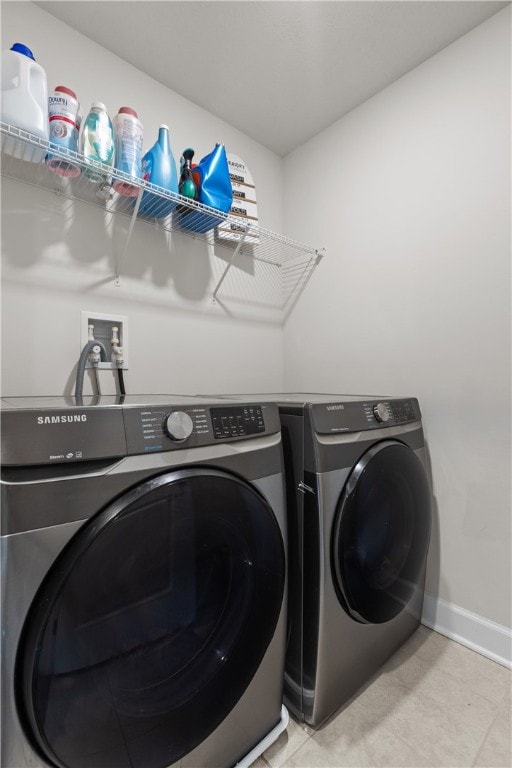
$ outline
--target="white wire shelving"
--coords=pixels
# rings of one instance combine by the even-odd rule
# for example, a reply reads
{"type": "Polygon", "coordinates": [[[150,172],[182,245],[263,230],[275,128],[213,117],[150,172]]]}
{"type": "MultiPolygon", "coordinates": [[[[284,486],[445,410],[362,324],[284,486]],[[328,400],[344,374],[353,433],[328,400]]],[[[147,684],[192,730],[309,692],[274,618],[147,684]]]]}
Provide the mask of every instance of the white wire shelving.
{"type": "Polygon", "coordinates": [[[116,258],[114,281],[119,286],[122,275],[122,265],[128,249],[134,226],[140,223],[206,241],[222,259],[225,265],[213,290],[212,300],[222,303],[224,291],[230,286],[244,283],[244,292],[267,290],[264,284],[271,285],[272,298],[268,300],[286,316],[294,305],[324,253],[324,249],[317,249],[273,232],[232,214],[228,215],[143,180],[134,178],[122,172],[86,158],[82,155],[63,148],[50,147],[49,142],[1,121],[0,126],[1,148],[1,175],[103,209],[105,213],[129,218],[126,239],[121,255],[116,258]],[[248,260],[264,265],[248,276],[247,269],[241,279],[232,278],[233,267],[242,267],[248,260]],[[131,195],[121,194],[116,190],[121,184],[131,195]],[[51,156],[52,171],[47,163],[47,156],[51,156]]]}

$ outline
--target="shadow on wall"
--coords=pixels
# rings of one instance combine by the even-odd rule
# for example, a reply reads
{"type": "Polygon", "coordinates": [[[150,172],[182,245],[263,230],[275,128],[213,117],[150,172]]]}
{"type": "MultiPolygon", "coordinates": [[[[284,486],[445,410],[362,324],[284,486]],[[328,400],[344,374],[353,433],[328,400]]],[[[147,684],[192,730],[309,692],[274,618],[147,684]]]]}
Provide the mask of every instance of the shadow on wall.
{"type": "Polygon", "coordinates": [[[151,222],[141,221],[134,226],[128,248],[125,248],[131,220],[126,217],[113,217],[112,228],[112,252],[111,257],[112,271],[115,272],[118,264],[121,276],[142,280],[148,274],[151,282],[155,287],[168,287],[171,281],[176,292],[181,298],[191,301],[202,301],[208,293],[211,277],[211,273],[208,244],[204,240],[187,237],[175,231],[171,233],[151,222]]]}
{"type": "MultiPolygon", "coordinates": [[[[114,280],[116,274],[140,281],[142,295],[150,288],[173,288],[179,298],[194,302],[202,301],[208,293],[211,277],[211,270],[208,245],[205,241],[184,236],[177,232],[170,233],[152,223],[137,220],[127,249],[126,244],[131,220],[129,216],[109,213],[98,208],[97,201],[91,206],[69,198],[61,194],[35,188],[11,179],[5,179],[2,191],[2,254],[5,264],[17,271],[40,265],[50,265],[58,270],[58,283],[65,289],[86,290],[114,280]],[[78,264],[86,268],[86,285],[76,270],[78,264]],[[91,267],[95,267],[94,280],[90,285],[91,267]]],[[[5,278],[16,280],[16,272],[12,271],[5,278]]],[[[27,275],[20,275],[20,279],[27,280],[27,275]]],[[[55,274],[48,281],[55,281],[55,274]]]]}
{"type": "Polygon", "coordinates": [[[110,299],[135,302],[154,308],[158,306],[183,310],[205,312],[217,317],[232,317],[240,321],[282,324],[293,308],[304,286],[304,256],[300,254],[299,262],[286,259],[284,264],[274,258],[256,259],[252,248],[241,254],[232,245],[226,247],[214,242],[213,237],[192,237],[177,230],[170,232],[152,221],[138,219],[130,234],[132,219],[126,212],[110,212],[100,206],[92,188],[78,200],[67,197],[58,186],[60,176],[53,187],[43,189],[6,177],[2,187],[2,246],[3,282],[50,289],[68,297],[72,294],[91,295],[99,294],[110,299]]]}
{"type": "Polygon", "coordinates": [[[45,251],[63,241],[63,233],[73,216],[73,202],[58,195],[54,195],[5,179],[2,184],[2,225],[1,229],[2,251],[2,258],[15,268],[24,270],[41,261],[45,251]]]}

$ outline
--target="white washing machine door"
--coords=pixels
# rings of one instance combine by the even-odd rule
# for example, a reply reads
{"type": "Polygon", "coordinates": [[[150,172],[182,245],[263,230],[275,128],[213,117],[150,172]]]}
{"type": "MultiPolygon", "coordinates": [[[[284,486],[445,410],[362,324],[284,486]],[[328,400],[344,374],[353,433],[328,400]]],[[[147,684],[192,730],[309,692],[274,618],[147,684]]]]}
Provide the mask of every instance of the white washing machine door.
{"type": "Polygon", "coordinates": [[[396,440],[385,440],[374,445],[360,458],[348,478],[339,500],[333,528],[331,552],[333,578],[339,600],[346,611],[355,619],[364,623],[383,623],[397,616],[409,602],[421,584],[430,537],[431,523],[431,494],[429,482],[423,465],[410,447],[396,440]]]}
{"type": "Polygon", "coordinates": [[[16,667],[21,714],[37,750],[52,764],[66,768],[159,768],[173,764],[203,741],[235,706],[255,674],[275,631],[283,598],[285,579],[285,553],[279,526],[268,503],[253,487],[230,473],[206,468],[192,468],[163,474],[132,489],[80,529],[53,566],[35,598],[23,630],[16,667]]]}

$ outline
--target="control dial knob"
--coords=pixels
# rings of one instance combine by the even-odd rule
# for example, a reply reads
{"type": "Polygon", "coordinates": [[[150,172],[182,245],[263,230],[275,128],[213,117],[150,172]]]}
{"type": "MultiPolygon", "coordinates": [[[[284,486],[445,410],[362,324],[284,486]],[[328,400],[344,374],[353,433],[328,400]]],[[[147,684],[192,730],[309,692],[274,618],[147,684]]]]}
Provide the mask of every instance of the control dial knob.
{"type": "Polygon", "coordinates": [[[174,411],[165,417],[163,426],[165,431],[172,440],[177,441],[182,441],[187,439],[192,434],[193,428],[193,422],[190,416],[185,411],[174,411]]]}
{"type": "Polygon", "coordinates": [[[384,403],[379,403],[373,407],[373,412],[375,419],[379,422],[387,422],[391,417],[390,409],[388,405],[384,403]]]}

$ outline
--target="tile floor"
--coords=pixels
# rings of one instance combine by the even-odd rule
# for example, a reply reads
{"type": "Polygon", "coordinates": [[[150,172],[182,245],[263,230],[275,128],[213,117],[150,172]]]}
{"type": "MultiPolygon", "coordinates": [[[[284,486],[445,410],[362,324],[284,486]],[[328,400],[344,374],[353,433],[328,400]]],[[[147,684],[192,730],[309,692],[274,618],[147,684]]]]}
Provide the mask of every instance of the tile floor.
{"type": "Polygon", "coordinates": [[[425,627],[421,626],[415,634],[389,661],[382,669],[327,725],[316,731],[291,719],[287,730],[254,765],[254,768],[320,768],[351,766],[355,768],[405,766],[409,768],[439,766],[444,768],[476,766],[480,768],[512,768],[511,733],[511,671],[425,627]]]}

